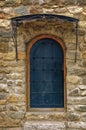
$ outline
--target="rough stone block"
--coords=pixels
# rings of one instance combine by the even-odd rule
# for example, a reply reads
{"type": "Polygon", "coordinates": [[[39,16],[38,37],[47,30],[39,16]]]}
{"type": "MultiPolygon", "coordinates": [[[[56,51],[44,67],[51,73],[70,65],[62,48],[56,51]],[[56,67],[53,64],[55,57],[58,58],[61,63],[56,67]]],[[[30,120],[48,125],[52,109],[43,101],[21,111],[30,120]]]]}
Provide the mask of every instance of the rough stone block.
{"type": "Polygon", "coordinates": [[[83,9],[82,7],[78,6],[70,6],[66,8],[68,9],[68,11],[73,14],[77,14],[82,13],[83,9]]]}
{"type": "Polygon", "coordinates": [[[25,95],[23,93],[22,95],[16,94],[11,94],[8,99],[9,102],[14,103],[21,102],[25,101],[25,95]]]}
{"type": "Polygon", "coordinates": [[[0,100],[6,100],[7,98],[7,94],[3,92],[4,93],[0,93],[0,100]]]}
{"type": "Polygon", "coordinates": [[[86,122],[86,113],[83,113],[81,118],[82,120],[82,121],[86,122]]]}
{"type": "Polygon", "coordinates": [[[27,14],[27,8],[28,10],[27,6],[22,6],[24,5],[14,8],[14,13],[17,14],[23,15],[27,14]]]}
{"type": "Polygon", "coordinates": [[[81,96],[86,96],[86,89],[85,91],[81,93],[81,96]]]}
{"type": "Polygon", "coordinates": [[[0,1],[0,5],[1,7],[4,6],[4,1],[2,0],[0,1]]]}
{"type": "MultiPolygon", "coordinates": [[[[11,38],[12,36],[12,35],[11,31],[1,30],[0,31],[0,37],[5,38],[11,38]]],[[[6,43],[5,42],[5,44],[6,44],[6,43]]]]}
{"type": "Polygon", "coordinates": [[[21,0],[6,0],[5,3],[6,6],[13,6],[18,5],[23,1],[21,0]]]}
{"type": "Polygon", "coordinates": [[[25,59],[25,53],[23,52],[19,52],[18,55],[18,59],[21,60],[25,59]]]}
{"type": "Polygon", "coordinates": [[[77,98],[73,97],[67,97],[68,103],[68,105],[77,105],[81,104],[82,105],[86,105],[86,97],[75,97],[77,98]]]}
{"type": "Polygon", "coordinates": [[[14,127],[16,128],[8,128],[5,130],[24,130],[23,127],[16,127],[18,128],[14,127]]]}
{"type": "Polygon", "coordinates": [[[10,53],[6,53],[3,55],[3,59],[7,61],[15,60],[15,52],[8,52],[10,53]]]}
{"type": "Polygon", "coordinates": [[[7,92],[8,93],[9,92],[7,86],[7,84],[5,82],[4,84],[0,84],[0,92],[7,92]]]}
{"type": "Polygon", "coordinates": [[[68,119],[70,121],[79,121],[80,119],[80,115],[75,113],[69,113],[68,116],[67,120],[68,119]]]}
{"type": "Polygon", "coordinates": [[[75,43],[66,43],[67,49],[70,50],[75,50],[76,48],[76,47],[75,43]]]}
{"type": "Polygon", "coordinates": [[[20,80],[16,80],[16,85],[18,86],[22,86],[23,82],[23,81],[19,79],[20,80]]]}
{"type": "Polygon", "coordinates": [[[75,107],[76,110],[82,112],[86,112],[86,105],[79,105],[75,107]]]}
{"type": "Polygon", "coordinates": [[[82,66],[85,67],[86,67],[86,59],[82,61],[82,66]]]}
{"type": "Polygon", "coordinates": [[[86,0],[77,0],[77,4],[78,3],[82,5],[84,4],[85,5],[86,4],[86,0]]]}
{"type": "Polygon", "coordinates": [[[86,53],[83,53],[82,56],[82,58],[86,59],[86,53]]]}
{"type": "Polygon", "coordinates": [[[77,76],[83,76],[86,75],[86,69],[83,68],[81,67],[75,66],[74,68],[73,65],[69,66],[69,62],[68,62],[67,72],[69,72],[70,75],[77,75],[77,76]],[[70,67],[72,68],[70,69],[70,67]],[[71,67],[72,66],[72,67],[71,67]]]}
{"type": "Polygon", "coordinates": [[[7,79],[8,79],[11,80],[9,79],[15,80],[20,79],[21,81],[24,77],[24,74],[22,73],[11,73],[13,74],[8,74],[6,75],[7,79]]]}
{"type": "Polygon", "coordinates": [[[5,7],[4,9],[3,7],[3,11],[5,14],[9,14],[13,13],[13,8],[11,7],[5,7]]]}
{"type": "Polygon", "coordinates": [[[22,73],[20,72],[25,72],[25,67],[24,69],[25,66],[22,67],[22,66],[19,67],[18,65],[16,68],[15,66],[15,70],[12,66],[11,71],[13,72],[22,73]]]}
{"type": "Polygon", "coordinates": [[[46,112],[48,113],[44,112],[43,113],[41,112],[37,113],[31,112],[29,113],[28,111],[25,115],[25,117],[28,121],[32,120],[36,121],[38,120],[42,121],[40,120],[44,120],[48,121],[46,120],[52,121],[50,120],[54,121],[58,121],[56,120],[61,121],[66,119],[66,113],[64,112],[59,112],[61,113],[57,112],[46,112]]]}
{"type": "Polygon", "coordinates": [[[3,53],[0,53],[0,59],[4,58],[3,57],[3,53]]]}
{"type": "Polygon", "coordinates": [[[85,85],[86,85],[86,76],[84,76],[84,78],[82,80],[82,84],[85,85]]]}
{"type": "MultiPolygon", "coordinates": [[[[1,81],[4,77],[4,74],[0,74],[0,79],[1,81]]],[[[0,83],[0,89],[2,85],[0,83]]]]}
{"type": "Polygon", "coordinates": [[[86,90],[86,85],[79,85],[79,88],[82,90],[86,90]]]}
{"type": "MultiPolygon", "coordinates": [[[[0,43],[0,52],[4,53],[8,52],[9,47],[8,43],[0,43]]],[[[2,35],[1,33],[0,37],[2,35]]]]}
{"type": "Polygon", "coordinates": [[[71,75],[67,77],[67,81],[71,83],[76,84],[80,82],[80,77],[76,76],[73,76],[71,75]]]}
{"type": "Polygon", "coordinates": [[[67,51],[66,56],[67,59],[74,60],[75,58],[75,51],[67,51]]]}
{"type": "Polygon", "coordinates": [[[7,110],[14,111],[19,111],[19,107],[15,105],[18,105],[16,104],[7,104],[6,106],[7,110]]]}
{"type": "Polygon", "coordinates": [[[4,105],[0,105],[0,113],[2,111],[6,111],[6,106],[4,105]]]}
{"type": "Polygon", "coordinates": [[[85,32],[84,38],[85,44],[86,42],[86,34],[85,32]]]}
{"type": "Polygon", "coordinates": [[[71,92],[70,90],[69,96],[80,96],[80,92],[79,88],[77,88],[73,89],[71,92]]]}
{"type": "Polygon", "coordinates": [[[6,15],[2,12],[0,12],[0,19],[2,19],[6,18],[6,15]]]}
{"type": "MultiPolygon", "coordinates": [[[[12,80],[7,80],[7,85],[10,86],[14,86],[14,81],[12,80]]],[[[11,89],[12,89],[12,88],[11,87],[11,89]]]]}
{"type": "Polygon", "coordinates": [[[3,61],[0,62],[0,67],[7,67],[7,63],[3,61]]]}
{"type": "Polygon", "coordinates": [[[43,122],[38,121],[34,122],[33,121],[31,122],[30,120],[28,123],[27,121],[24,125],[24,130],[64,130],[65,128],[65,123],[63,122],[51,122],[41,121],[43,122]]]}
{"type": "Polygon", "coordinates": [[[7,100],[0,100],[0,105],[5,105],[7,102],[7,100]]]}
{"type": "Polygon", "coordinates": [[[63,8],[56,8],[55,11],[56,13],[60,13],[67,12],[67,10],[64,6],[63,8]]]}
{"type": "Polygon", "coordinates": [[[68,122],[68,128],[73,129],[73,130],[76,129],[77,130],[78,129],[82,130],[86,130],[86,126],[85,122],[68,122]]]}
{"type": "Polygon", "coordinates": [[[79,23],[79,27],[84,28],[86,27],[86,21],[80,21],[79,23]]]}
{"type": "Polygon", "coordinates": [[[0,19],[0,26],[5,28],[8,29],[12,26],[9,25],[11,25],[10,20],[2,19],[0,19]]]}
{"type": "Polygon", "coordinates": [[[20,111],[16,112],[9,112],[9,116],[13,119],[22,119],[24,116],[24,112],[23,111],[20,111]]]}
{"type": "Polygon", "coordinates": [[[43,12],[42,8],[38,7],[31,7],[30,12],[32,14],[39,14],[43,12]]]}

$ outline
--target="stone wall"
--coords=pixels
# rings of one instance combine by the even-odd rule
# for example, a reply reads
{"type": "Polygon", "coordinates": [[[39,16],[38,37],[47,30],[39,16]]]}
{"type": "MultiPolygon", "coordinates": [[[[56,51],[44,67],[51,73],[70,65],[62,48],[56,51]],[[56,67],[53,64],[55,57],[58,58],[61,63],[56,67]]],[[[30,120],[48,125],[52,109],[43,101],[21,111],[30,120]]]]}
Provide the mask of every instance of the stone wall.
{"type": "Polygon", "coordinates": [[[59,122],[63,124],[64,130],[86,130],[86,0],[59,0],[53,0],[38,0],[40,1],[35,0],[29,1],[31,0],[1,0],[0,3],[0,130],[20,130],[24,129],[22,128],[25,122],[30,121],[40,121],[54,121],[59,122]],[[66,47],[66,56],[67,76],[66,80],[67,94],[67,112],[26,112],[26,60],[25,43],[27,42],[36,36],[40,34],[44,34],[46,33],[55,35],[63,39],[64,42],[66,47]],[[79,33],[78,31],[79,39],[78,54],[77,58],[77,62],[75,64],[75,50],[76,46],[75,35],[75,24],[66,23],[61,21],[59,23],[47,21],[45,26],[45,21],[41,22],[42,21],[38,21],[34,23],[28,23],[24,25],[21,25],[18,29],[18,51],[19,49],[18,55],[19,59],[16,63],[15,54],[15,50],[13,41],[12,36],[12,29],[11,22],[10,18],[23,15],[32,14],[39,14],[41,13],[58,14],[72,17],[80,19],[79,24],[79,33]],[[46,29],[42,28],[42,24],[44,28],[46,29]],[[40,27],[37,26],[40,25],[40,27]],[[64,126],[65,123],[65,128],[64,126]]]}

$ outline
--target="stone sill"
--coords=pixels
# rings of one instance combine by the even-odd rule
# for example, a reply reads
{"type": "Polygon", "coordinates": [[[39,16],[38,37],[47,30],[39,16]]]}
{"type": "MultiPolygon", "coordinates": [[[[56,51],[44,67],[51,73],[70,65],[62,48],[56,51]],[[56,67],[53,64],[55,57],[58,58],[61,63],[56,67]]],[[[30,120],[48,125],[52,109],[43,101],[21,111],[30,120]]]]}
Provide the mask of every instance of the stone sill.
{"type": "Polygon", "coordinates": [[[37,115],[41,114],[45,115],[43,114],[49,114],[52,115],[50,114],[54,115],[52,114],[58,114],[56,115],[61,114],[66,114],[66,111],[27,111],[26,114],[37,114],[37,115]]]}
{"type": "Polygon", "coordinates": [[[27,111],[27,112],[32,113],[37,113],[41,112],[46,113],[53,113],[64,112],[62,113],[66,112],[66,108],[29,108],[27,111]]]}
{"type": "Polygon", "coordinates": [[[24,130],[64,130],[65,128],[65,122],[49,121],[29,121],[25,122],[24,126],[24,130]]]}

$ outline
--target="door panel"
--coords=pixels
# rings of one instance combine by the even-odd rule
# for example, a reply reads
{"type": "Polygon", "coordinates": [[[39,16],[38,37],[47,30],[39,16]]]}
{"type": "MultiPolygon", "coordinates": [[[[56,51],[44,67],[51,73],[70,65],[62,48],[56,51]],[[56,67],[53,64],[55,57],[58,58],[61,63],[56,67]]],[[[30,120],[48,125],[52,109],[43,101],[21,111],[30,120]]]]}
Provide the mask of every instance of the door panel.
{"type": "Polygon", "coordinates": [[[64,106],[64,69],[63,71],[64,63],[64,56],[62,48],[58,42],[52,39],[46,38],[45,38],[38,41],[32,46],[30,54],[30,107],[33,108],[63,108],[64,106]]]}

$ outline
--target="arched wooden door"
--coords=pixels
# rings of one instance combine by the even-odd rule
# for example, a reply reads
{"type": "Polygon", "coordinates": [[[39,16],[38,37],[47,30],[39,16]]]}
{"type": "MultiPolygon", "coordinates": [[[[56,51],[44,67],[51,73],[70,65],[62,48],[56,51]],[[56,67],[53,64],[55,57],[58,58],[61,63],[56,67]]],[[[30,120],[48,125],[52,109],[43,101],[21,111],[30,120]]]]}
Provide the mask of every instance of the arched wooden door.
{"type": "Polygon", "coordinates": [[[43,38],[38,40],[32,45],[32,46],[30,49],[30,84],[30,108],[64,108],[64,53],[63,48],[55,39],[47,38],[43,38]]]}

